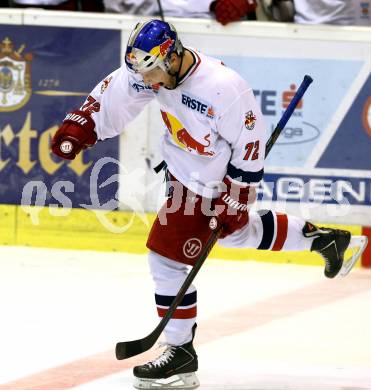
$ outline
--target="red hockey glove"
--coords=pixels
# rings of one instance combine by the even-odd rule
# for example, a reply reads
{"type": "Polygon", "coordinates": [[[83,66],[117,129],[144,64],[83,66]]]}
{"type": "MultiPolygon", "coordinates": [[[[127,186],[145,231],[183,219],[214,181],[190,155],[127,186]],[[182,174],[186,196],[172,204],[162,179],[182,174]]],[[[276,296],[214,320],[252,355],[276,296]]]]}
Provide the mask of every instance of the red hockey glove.
{"type": "Polygon", "coordinates": [[[52,152],[60,157],[66,159],[73,160],[81,150],[94,145],[97,140],[97,136],[94,130],[95,124],[90,115],[83,111],[77,110],[68,114],[64,120],[62,125],[55,134],[52,141],[52,152]]]}
{"type": "Polygon", "coordinates": [[[226,189],[215,202],[215,210],[219,224],[222,224],[222,232],[219,238],[223,238],[242,228],[242,227],[248,223],[248,213],[250,204],[254,203],[256,196],[256,192],[254,187],[247,186],[246,188],[232,182],[228,178],[224,178],[224,184],[226,185],[226,189]]]}
{"type": "Polygon", "coordinates": [[[234,21],[238,21],[248,13],[255,11],[257,5],[255,0],[217,0],[211,7],[211,11],[215,12],[216,20],[223,25],[227,24],[234,21]]]}

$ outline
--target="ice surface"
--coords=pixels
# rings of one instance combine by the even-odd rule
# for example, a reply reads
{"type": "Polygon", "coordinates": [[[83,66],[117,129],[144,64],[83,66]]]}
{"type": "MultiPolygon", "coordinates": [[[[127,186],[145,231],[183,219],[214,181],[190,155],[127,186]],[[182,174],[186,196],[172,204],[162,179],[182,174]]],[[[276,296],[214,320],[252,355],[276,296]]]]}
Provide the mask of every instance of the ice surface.
{"type": "MultiPolygon", "coordinates": [[[[208,260],[196,279],[199,298],[198,330],[195,343],[199,358],[199,379],[203,390],[371,390],[371,271],[357,269],[344,279],[327,280],[323,275],[323,268],[253,262],[208,260]]],[[[132,389],[131,367],[154,356],[155,351],[124,361],[115,361],[114,348],[116,342],[143,337],[152,331],[158,320],[154,304],[153,287],[145,256],[96,252],[41,249],[16,247],[0,247],[0,390],[55,390],[72,388],[82,390],[132,389]]]]}

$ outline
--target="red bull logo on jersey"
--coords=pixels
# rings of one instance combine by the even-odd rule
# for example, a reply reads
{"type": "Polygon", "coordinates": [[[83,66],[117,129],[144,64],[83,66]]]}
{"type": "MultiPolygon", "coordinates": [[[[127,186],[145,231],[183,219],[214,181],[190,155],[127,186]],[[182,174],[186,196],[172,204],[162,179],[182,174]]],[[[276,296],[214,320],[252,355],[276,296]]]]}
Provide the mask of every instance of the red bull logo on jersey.
{"type": "Polygon", "coordinates": [[[204,156],[214,156],[215,152],[205,150],[211,145],[210,138],[210,133],[203,137],[204,142],[200,142],[193,137],[186,129],[177,118],[167,112],[161,111],[162,117],[171,136],[173,140],[179,147],[188,151],[192,153],[204,156]]]}
{"type": "Polygon", "coordinates": [[[112,76],[109,77],[103,80],[102,84],[101,85],[101,94],[105,93],[104,92],[107,88],[112,79],[112,76]]]}
{"type": "Polygon", "coordinates": [[[245,114],[245,125],[246,129],[251,130],[253,130],[255,126],[256,120],[256,116],[254,115],[252,109],[245,114]]]}

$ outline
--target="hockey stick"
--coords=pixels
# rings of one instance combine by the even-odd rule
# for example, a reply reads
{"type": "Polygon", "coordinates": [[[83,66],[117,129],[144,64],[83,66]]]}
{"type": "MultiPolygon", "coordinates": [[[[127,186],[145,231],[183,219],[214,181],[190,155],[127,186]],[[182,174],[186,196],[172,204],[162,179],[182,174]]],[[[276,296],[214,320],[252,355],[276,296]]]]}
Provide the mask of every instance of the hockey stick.
{"type": "Polygon", "coordinates": [[[305,75],[303,80],[297,91],[282,116],[277,125],[266,144],[266,150],[265,157],[266,159],[273,145],[274,144],[289,120],[297,105],[306,91],[309,86],[313,81],[313,80],[309,75],[305,75]]]}
{"type": "MultiPolygon", "coordinates": [[[[118,342],[116,345],[116,356],[119,361],[142,353],[148,350],[154,345],[174,313],[177,307],[183,299],[185,294],[219,237],[221,232],[221,226],[214,229],[210,238],[204,247],[199,256],[169,308],[166,313],[157,326],[149,335],[141,339],[125,342],[118,342]]],[[[306,75],[299,88],[281,118],[266,145],[266,157],[291,116],[300,100],[313,80],[311,77],[306,75]]],[[[216,218],[212,216],[211,222],[214,218],[215,223],[217,222],[216,218]]]]}
{"type": "Polygon", "coordinates": [[[161,0],[157,0],[158,5],[159,9],[159,14],[161,18],[162,21],[165,21],[164,13],[163,10],[161,0]]]}

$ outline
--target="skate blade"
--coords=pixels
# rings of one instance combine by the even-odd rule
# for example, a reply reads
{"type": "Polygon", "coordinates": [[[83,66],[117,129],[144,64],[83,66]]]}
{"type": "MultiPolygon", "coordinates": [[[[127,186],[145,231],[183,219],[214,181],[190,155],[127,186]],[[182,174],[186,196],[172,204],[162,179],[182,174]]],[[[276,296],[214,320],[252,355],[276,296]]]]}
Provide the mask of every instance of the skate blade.
{"type": "Polygon", "coordinates": [[[357,262],[361,256],[366,247],[368,242],[368,238],[362,235],[360,236],[352,236],[347,250],[345,256],[350,252],[350,257],[345,258],[341,269],[338,276],[344,277],[348,274],[357,262]]]}
{"type": "Polygon", "coordinates": [[[163,390],[172,390],[176,389],[189,390],[196,389],[200,385],[197,377],[195,373],[188,373],[184,374],[178,374],[168,378],[164,379],[159,379],[139,378],[135,377],[133,386],[137,389],[142,390],[150,390],[154,389],[163,390]]]}

